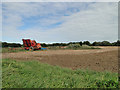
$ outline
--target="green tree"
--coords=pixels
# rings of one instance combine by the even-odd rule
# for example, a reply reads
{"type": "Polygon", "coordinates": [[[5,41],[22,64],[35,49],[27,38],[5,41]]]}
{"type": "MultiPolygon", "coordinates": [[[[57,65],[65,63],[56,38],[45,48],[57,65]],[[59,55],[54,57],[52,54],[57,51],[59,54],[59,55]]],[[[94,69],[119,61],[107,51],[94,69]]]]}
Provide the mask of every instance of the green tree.
{"type": "Polygon", "coordinates": [[[117,41],[117,46],[120,46],[120,40],[117,41]]]}
{"type": "Polygon", "coordinates": [[[90,42],[88,41],[84,41],[83,44],[88,45],[90,46],[90,42]]]}
{"type": "Polygon", "coordinates": [[[80,42],[79,43],[82,47],[82,42],[80,42]]]}
{"type": "Polygon", "coordinates": [[[107,41],[103,41],[102,43],[101,41],[101,46],[111,46],[111,43],[107,41]]]}

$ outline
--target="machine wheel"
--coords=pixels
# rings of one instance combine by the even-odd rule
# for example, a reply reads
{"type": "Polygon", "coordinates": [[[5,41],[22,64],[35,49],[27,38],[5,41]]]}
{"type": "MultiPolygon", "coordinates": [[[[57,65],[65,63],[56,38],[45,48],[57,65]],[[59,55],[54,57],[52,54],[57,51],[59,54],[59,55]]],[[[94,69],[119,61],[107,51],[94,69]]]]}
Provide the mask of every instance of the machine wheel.
{"type": "Polygon", "coordinates": [[[34,48],[32,46],[28,49],[31,51],[34,51],[34,48]]]}

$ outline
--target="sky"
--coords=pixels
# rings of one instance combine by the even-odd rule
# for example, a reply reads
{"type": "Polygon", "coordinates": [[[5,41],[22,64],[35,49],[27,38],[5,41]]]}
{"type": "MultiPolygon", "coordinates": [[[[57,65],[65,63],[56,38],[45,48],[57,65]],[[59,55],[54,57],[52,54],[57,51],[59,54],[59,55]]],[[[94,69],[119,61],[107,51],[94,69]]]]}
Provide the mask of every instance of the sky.
{"type": "Polygon", "coordinates": [[[22,39],[30,39],[38,41],[36,42],[47,43],[63,42],[82,41],[91,41],[89,42],[98,41],[102,41],[106,40],[112,42],[117,41],[118,39],[118,3],[112,2],[30,2],[10,2],[12,3],[7,2],[3,2],[2,5],[2,41],[9,42],[22,43],[22,39]]]}

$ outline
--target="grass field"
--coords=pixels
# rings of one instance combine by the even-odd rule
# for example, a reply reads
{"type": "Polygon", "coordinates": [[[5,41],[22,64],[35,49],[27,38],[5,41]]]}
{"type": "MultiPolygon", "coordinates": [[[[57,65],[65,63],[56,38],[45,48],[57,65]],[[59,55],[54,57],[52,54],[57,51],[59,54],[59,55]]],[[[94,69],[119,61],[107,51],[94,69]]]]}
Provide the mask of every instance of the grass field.
{"type": "Polygon", "coordinates": [[[89,88],[87,87],[95,88],[102,87],[107,88],[105,87],[112,88],[118,87],[118,75],[117,73],[105,72],[97,72],[89,70],[73,70],[65,68],[61,68],[57,66],[52,66],[47,64],[43,64],[38,61],[17,61],[9,59],[3,59],[2,62],[2,76],[3,80],[2,85],[3,88],[89,88]]]}

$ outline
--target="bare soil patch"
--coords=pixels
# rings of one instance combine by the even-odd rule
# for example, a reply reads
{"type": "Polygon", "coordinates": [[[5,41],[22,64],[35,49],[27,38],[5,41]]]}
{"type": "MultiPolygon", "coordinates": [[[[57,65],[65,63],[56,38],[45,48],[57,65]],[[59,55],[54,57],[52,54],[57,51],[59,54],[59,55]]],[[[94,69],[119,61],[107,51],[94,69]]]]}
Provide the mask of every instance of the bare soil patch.
{"type": "Polygon", "coordinates": [[[86,69],[86,68],[97,71],[105,71],[118,72],[118,47],[99,47],[103,49],[99,49],[85,50],[55,50],[41,51],[25,52],[9,53],[4,53],[2,54],[2,58],[9,58],[17,60],[39,60],[40,62],[47,63],[53,65],[58,65],[58,66],[70,68],[74,70],[75,69],[86,69]]]}

